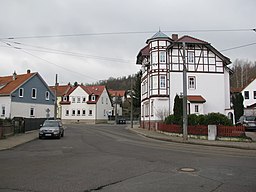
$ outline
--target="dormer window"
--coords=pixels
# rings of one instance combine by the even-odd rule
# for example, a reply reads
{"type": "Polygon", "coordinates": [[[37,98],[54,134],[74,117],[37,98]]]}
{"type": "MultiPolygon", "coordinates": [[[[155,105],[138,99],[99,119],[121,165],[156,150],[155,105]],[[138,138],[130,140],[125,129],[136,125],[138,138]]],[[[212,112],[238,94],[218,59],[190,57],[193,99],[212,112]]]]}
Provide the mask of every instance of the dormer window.
{"type": "Polygon", "coordinates": [[[64,96],[63,99],[64,102],[68,101],[67,100],[67,96],[64,96]]]}
{"type": "Polygon", "coordinates": [[[24,88],[20,88],[19,91],[19,97],[23,97],[24,95],[24,88]]]}
{"type": "Polygon", "coordinates": [[[92,101],[95,101],[96,100],[96,96],[94,95],[92,95],[91,98],[92,101]]]}

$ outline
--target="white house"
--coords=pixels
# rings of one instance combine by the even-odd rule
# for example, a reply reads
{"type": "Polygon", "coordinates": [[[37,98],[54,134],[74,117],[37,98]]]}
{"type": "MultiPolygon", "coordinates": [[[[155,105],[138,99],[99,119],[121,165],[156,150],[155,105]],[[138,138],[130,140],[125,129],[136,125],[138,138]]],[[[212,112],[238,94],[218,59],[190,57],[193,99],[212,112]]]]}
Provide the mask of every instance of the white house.
{"type": "Polygon", "coordinates": [[[123,114],[123,103],[125,102],[126,98],[126,91],[124,90],[109,90],[109,93],[112,99],[114,107],[113,105],[113,115],[114,117],[117,113],[118,116],[122,116],[123,114]]]}
{"type": "Polygon", "coordinates": [[[109,111],[112,111],[112,104],[107,90],[105,86],[88,86],[78,85],[78,86],[71,88],[68,93],[64,95],[60,103],[62,107],[62,112],[61,118],[64,123],[80,122],[87,123],[96,123],[107,122],[108,116],[109,111]]]}
{"type": "Polygon", "coordinates": [[[173,34],[171,38],[159,31],[151,38],[146,41],[147,45],[141,49],[137,56],[137,64],[141,65],[142,74],[141,85],[141,118],[142,126],[149,127],[156,125],[153,122],[161,120],[168,115],[173,113],[174,99],[176,95],[182,95],[183,89],[183,42],[185,42],[185,65],[187,69],[187,77],[188,113],[201,114],[205,114],[213,112],[218,112],[227,115],[229,112],[233,113],[230,109],[230,85],[229,81],[230,69],[226,66],[231,63],[229,59],[223,55],[209,43],[189,36],[184,36],[179,38],[177,34],[173,34]]]}
{"type": "Polygon", "coordinates": [[[255,107],[256,101],[256,78],[254,79],[245,87],[241,90],[241,92],[244,98],[244,107],[246,108],[250,107],[249,108],[253,106],[255,107]]]}
{"type": "Polygon", "coordinates": [[[9,76],[0,77],[0,118],[11,118],[15,117],[34,118],[45,118],[54,116],[54,99],[55,99],[54,95],[51,91],[48,86],[42,78],[38,73],[31,73],[29,69],[26,74],[19,74],[19,75],[14,72],[13,75],[9,76]]]}

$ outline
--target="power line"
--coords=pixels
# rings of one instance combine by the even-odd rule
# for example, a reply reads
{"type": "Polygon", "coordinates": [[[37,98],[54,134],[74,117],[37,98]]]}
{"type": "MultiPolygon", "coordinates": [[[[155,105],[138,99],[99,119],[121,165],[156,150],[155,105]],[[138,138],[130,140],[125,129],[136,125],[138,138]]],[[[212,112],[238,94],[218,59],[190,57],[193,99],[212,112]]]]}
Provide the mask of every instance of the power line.
{"type": "Polygon", "coordinates": [[[52,65],[54,65],[67,71],[70,72],[78,74],[84,77],[87,77],[91,79],[96,80],[98,81],[99,79],[94,78],[84,74],[74,71],[69,68],[66,68],[57,64],[47,60],[36,55],[29,53],[31,52],[26,51],[23,49],[22,48],[13,46],[10,44],[1,40],[0,40],[1,42],[6,44],[11,48],[21,51],[27,54],[43,61],[48,63],[52,65]]]}
{"type": "MultiPolygon", "coordinates": [[[[48,38],[67,37],[71,37],[90,36],[97,36],[116,35],[129,35],[140,34],[155,33],[155,31],[127,31],[125,32],[110,32],[92,33],[86,33],[70,34],[66,34],[48,35],[44,35],[26,36],[8,37],[0,38],[1,39],[7,39],[11,40],[16,39],[30,39],[37,38],[35,39],[42,38],[48,38]]],[[[256,29],[254,28],[242,28],[238,29],[206,29],[188,30],[164,30],[163,32],[181,33],[190,32],[232,32],[244,32],[255,31],[256,29]]]]}
{"type": "Polygon", "coordinates": [[[23,46],[32,47],[37,49],[24,48],[24,47],[21,48],[23,49],[32,51],[43,52],[57,54],[67,55],[70,56],[86,58],[91,58],[100,60],[104,60],[109,61],[123,63],[129,63],[133,62],[133,61],[117,58],[110,57],[98,56],[89,54],[85,54],[73,52],[60,50],[55,49],[47,48],[44,47],[31,45],[18,42],[14,41],[16,42],[11,41],[7,41],[9,46],[13,43],[17,45],[19,45],[19,47],[23,46]]]}
{"type": "Polygon", "coordinates": [[[246,47],[251,46],[256,44],[256,42],[252,42],[254,43],[251,43],[239,46],[234,47],[221,50],[219,51],[223,52],[232,50],[246,47]]]}

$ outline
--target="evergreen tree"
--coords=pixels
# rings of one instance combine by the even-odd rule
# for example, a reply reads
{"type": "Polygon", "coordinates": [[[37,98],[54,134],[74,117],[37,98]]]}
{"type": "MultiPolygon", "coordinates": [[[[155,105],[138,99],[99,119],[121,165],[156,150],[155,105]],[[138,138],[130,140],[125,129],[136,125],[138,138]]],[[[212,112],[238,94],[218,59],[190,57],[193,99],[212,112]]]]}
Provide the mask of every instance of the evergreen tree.
{"type": "Polygon", "coordinates": [[[183,102],[182,98],[181,98],[177,95],[176,94],[174,101],[174,106],[173,110],[175,119],[175,123],[180,124],[182,122],[183,110],[183,102]]]}
{"type": "Polygon", "coordinates": [[[141,106],[141,79],[142,73],[140,72],[138,72],[135,77],[135,81],[133,89],[134,91],[134,95],[133,104],[135,108],[140,108],[141,106]]]}
{"type": "Polygon", "coordinates": [[[244,107],[243,103],[244,99],[241,93],[237,93],[232,95],[232,100],[234,111],[235,118],[235,122],[237,122],[239,119],[244,113],[244,107]]]}

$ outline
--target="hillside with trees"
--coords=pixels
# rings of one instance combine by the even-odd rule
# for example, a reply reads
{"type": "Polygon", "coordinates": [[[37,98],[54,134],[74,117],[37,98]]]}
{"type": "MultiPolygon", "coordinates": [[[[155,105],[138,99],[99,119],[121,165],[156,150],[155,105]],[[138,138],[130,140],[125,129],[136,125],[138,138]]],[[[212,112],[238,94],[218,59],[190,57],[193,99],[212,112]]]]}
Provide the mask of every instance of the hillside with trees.
{"type": "Polygon", "coordinates": [[[252,61],[236,59],[233,63],[232,67],[231,68],[233,72],[233,73],[231,76],[230,82],[231,84],[231,88],[242,88],[244,87],[254,79],[256,78],[256,61],[252,62],[252,61]]]}

